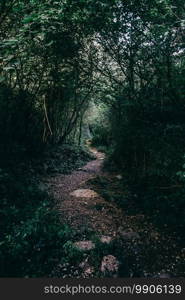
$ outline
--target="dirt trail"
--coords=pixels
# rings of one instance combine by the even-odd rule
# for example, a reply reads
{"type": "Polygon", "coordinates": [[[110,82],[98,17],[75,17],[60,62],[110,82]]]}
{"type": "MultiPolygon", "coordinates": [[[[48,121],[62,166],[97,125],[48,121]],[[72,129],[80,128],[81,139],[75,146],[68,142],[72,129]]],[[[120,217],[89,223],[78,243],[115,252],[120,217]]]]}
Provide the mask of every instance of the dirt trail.
{"type": "Polygon", "coordinates": [[[73,171],[71,175],[65,175],[57,174],[53,177],[49,176],[45,181],[48,187],[48,190],[52,195],[56,201],[56,205],[60,214],[62,223],[64,223],[75,229],[76,234],[87,240],[86,232],[91,232],[98,236],[104,235],[123,242],[119,245],[120,251],[124,250],[125,260],[128,262],[131,274],[135,268],[136,272],[135,276],[139,276],[138,270],[142,270],[142,276],[151,276],[165,272],[173,274],[176,276],[182,274],[182,270],[180,262],[182,259],[182,254],[181,250],[176,244],[176,237],[164,234],[157,229],[148,219],[148,217],[135,210],[135,201],[132,199],[129,200],[124,209],[119,207],[115,201],[105,199],[97,193],[101,191],[96,183],[97,177],[102,178],[105,182],[103,189],[110,194],[113,191],[116,195],[117,199],[123,201],[125,197],[124,192],[120,190],[119,177],[114,174],[106,173],[102,168],[105,157],[103,153],[99,152],[94,148],[90,148],[96,158],[77,170],[73,171]],[[93,184],[91,179],[95,179],[93,184]]]}
{"type": "Polygon", "coordinates": [[[55,198],[57,203],[57,207],[61,215],[62,221],[70,226],[79,232],[84,230],[84,228],[94,231],[98,234],[110,235],[115,236],[117,229],[120,225],[121,216],[122,212],[117,206],[107,202],[101,196],[97,195],[91,197],[91,187],[88,181],[99,176],[109,176],[104,172],[102,171],[102,167],[105,156],[103,153],[99,152],[94,148],[90,148],[91,152],[95,155],[96,159],[91,161],[87,163],[84,167],[80,168],[69,175],[57,175],[53,178],[48,178],[48,183],[51,191],[55,198]],[[75,191],[80,189],[82,194],[84,191],[84,196],[78,197],[70,194],[75,191]],[[96,207],[100,207],[100,210],[96,209],[96,207]]]}

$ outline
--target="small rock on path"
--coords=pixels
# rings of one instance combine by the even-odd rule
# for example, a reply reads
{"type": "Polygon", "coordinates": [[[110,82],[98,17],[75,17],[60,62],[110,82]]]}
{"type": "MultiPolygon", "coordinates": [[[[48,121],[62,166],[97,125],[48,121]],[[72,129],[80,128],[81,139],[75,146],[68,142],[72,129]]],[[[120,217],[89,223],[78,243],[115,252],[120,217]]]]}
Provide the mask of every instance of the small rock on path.
{"type": "Polygon", "coordinates": [[[100,196],[94,191],[90,189],[78,189],[70,193],[70,195],[78,198],[95,198],[100,196]]]}

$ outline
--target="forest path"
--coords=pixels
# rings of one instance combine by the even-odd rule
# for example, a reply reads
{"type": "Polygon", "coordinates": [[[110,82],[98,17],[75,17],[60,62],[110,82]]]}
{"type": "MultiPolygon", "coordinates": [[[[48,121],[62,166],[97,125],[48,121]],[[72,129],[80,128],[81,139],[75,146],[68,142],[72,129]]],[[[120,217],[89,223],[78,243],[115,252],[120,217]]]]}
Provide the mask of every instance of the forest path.
{"type": "Polygon", "coordinates": [[[105,154],[98,151],[91,146],[90,150],[94,155],[96,159],[89,162],[84,166],[74,171],[69,175],[63,175],[59,174],[52,178],[48,178],[50,189],[56,201],[58,210],[59,210],[62,221],[79,232],[86,230],[94,231],[99,234],[115,236],[122,219],[122,211],[118,208],[116,204],[109,203],[93,190],[89,180],[95,179],[97,176],[106,177],[110,177],[110,175],[102,170],[103,163],[105,158],[105,154]]]}
{"type": "Polygon", "coordinates": [[[132,195],[128,194],[126,183],[124,186],[124,178],[118,174],[103,171],[103,166],[105,154],[98,151],[93,147],[89,148],[96,158],[89,162],[84,166],[74,171],[69,175],[56,174],[53,177],[49,176],[46,180],[49,191],[56,201],[56,206],[59,212],[62,222],[73,228],[76,234],[77,241],[88,240],[94,235],[115,242],[114,250],[110,254],[114,255],[124,262],[124,273],[126,268],[129,269],[126,277],[147,277],[160,276],[169,277],[171,273],[173,276],[182,275],[181,261],[183,253],[176,243],[176,236],[167,234],[157,228],[148,217],[138,210],[137,203],[132,195]]]}

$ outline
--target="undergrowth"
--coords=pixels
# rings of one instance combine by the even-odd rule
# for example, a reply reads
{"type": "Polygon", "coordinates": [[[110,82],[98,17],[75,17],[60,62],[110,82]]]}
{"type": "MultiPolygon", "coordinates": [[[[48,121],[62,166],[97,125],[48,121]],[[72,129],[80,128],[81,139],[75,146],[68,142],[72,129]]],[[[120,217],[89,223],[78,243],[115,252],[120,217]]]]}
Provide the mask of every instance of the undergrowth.
{"type": "Polygon", "coordinates": [[[68,173],[75,168],[83,164],[90,159],[90,155],[83,149],[70,145],[65,145],[60,147],[56,147],[53,152],[49,150],[44,154],[42,159],[23,160],[18,164],[16,159],[9,164],[7,168],[3,167],[0,170],[0,195],[1,199],[0,220],[1,224],[0,229],[0,277],[38,277],[49,276],[57,264],[72,263],[80,258],[80,254],[73,250],[70,246],[75,234],[69,227],[62,223],[54,206],[54,201],[45,190],[41,189],[41,183],[38,174],[55,172],[68,173]]]}

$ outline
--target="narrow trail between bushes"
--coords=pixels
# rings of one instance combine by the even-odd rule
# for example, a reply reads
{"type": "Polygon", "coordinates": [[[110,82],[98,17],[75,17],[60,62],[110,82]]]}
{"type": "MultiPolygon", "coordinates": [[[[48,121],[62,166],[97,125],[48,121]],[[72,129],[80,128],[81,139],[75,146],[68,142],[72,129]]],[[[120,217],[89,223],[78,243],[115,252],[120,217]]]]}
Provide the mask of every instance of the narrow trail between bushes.
{"type": "MultiPolygon", "coordinates": [[[[177,245],[176,240],[176,236],[164,233],[154,226],[149,218],[145,215],[137,208],[136,201],[133,196],[129,197],[126,185],[122,176],[118,173],[108,172],[103,169],[105,154],[98,151],[94,148],[90,146],[90,150],[95,158],[84,166],[74,171],[69,175],[57,174],[53,176],[48,176],[45,182],[48,187],[48,191],[54,198],[56,202],[56,206],[62,222],[70,226],[76,232],[77,238],[72,242],[84,241],[88,241],[94,234],[107,244],[115,242],[114,250],[110,253],[123,262],[123,277],[158,277],[167,278],[175,276],[183,276],[183,269],[181,265],[182,260],[185,253],[177,245]]],[[[82,277],[92,277],[97,276],[88,265],[88,273],[83,273],[82,277]]],[[[63,275],[59,271],[59,277],[63,275]]],[[[73,273],[72,277],[75,277],[73,273]]]]}
{"type": "Polygon", "coordinates": [[[114,204],[109,203],[102,198],[99,194],[94,191],[90,183],[90,180],[94,179],[98,176],[107,177],[111,175],[102,170],[103,163],[105,158],[105,154],[97,151],[96,149],[91,147],[90,150],[96,159],[89,162],[84,166],[74,171],[69,175],[58,175],[51,179],[49,179],[52,192],[57,203],[57,207],[60,213],[62,222],[66,223],[79,232],[85,229],[95,231],[100,234],[115,236],[118,228],[120,226],[119,217],[121,221],[121,210],[114,204]],[[102,208],[97,211],[96,207],[102,208]]]}

